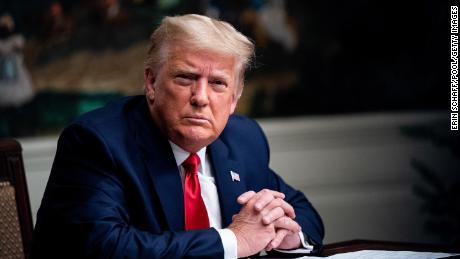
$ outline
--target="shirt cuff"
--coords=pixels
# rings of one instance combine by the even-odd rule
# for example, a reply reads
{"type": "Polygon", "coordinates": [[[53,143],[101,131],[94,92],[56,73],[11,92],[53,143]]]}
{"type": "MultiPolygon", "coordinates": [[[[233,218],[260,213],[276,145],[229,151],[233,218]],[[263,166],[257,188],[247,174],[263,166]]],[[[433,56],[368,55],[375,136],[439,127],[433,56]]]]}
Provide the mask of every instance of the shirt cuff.
{"type": "Polygon", "coordinates": [[[301,243],[304,249],[305,248],[311,250],[313,250],[313,245],[310,245],[306,239],[305,240],[305,236],[303,232],[299,231],[299,235],[301,242],[301,243]]]}
{"type": "Polygon", "coordinates": [[[307,240],[306,240],[303,232],[299,231],[299,235],[301,243],[301,247],[297,248],[298,249],[289,250],[273,249],[275,250],[282,253],[310,253],[312,252],[314,248],[313,245],[310,245],[307,240]]]}
{"type": "Polygon", "coordinates": [[[218,233],[219,234],[223,245],[224,251],[224,258],[227,259],[232,259],[237,258],[237,240],[235,234],[229,229],[216,229],[218,233]]]}

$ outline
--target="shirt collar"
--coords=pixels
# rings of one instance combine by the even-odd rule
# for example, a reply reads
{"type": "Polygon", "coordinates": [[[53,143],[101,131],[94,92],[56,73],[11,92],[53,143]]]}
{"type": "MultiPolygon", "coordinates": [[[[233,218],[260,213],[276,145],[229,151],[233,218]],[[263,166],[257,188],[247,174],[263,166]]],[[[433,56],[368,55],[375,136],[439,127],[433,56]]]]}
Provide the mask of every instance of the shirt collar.
{"type": "MultiPolygon", "coordinates": [[[[181,166],[184,161],[189,157],[190,153],[190,152],[183,150],[182,148],[170,141],[169,142],[171,147],[178,167],[181,166]]],[[[200,159],[200,166],[202,170],[202,172],[205,171],[206,157],[206,148],[208,147],[204,147],[197,152],[196,153],[200,159]]]]}

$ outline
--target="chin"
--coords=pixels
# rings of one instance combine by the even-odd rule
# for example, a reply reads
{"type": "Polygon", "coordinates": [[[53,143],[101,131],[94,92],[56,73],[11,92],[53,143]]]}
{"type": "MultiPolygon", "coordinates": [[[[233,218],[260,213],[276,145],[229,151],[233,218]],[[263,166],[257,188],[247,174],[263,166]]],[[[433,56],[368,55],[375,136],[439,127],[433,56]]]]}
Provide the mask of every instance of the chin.
{"type": "Polygon", "coordinates": [[[188,129],[187,129],[183,132],[182,137],[186,143],[195,143],[201,147],[201,148],[208,145],[214,141],[217,137],[218,136],[214,132],[209,129],[204,129],[200,127],[188,127],[188,129]]]}

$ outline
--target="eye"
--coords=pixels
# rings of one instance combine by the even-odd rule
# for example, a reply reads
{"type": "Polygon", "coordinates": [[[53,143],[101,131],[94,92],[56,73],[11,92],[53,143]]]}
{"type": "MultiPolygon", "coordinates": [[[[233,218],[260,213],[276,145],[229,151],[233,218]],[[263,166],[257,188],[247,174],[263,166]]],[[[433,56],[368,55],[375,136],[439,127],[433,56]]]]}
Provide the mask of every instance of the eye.
{"type": "Polygon", "coordinates": [[[212,87],[218,91],[222,91],[226,89],[227,87],[227,83],[223,80],[215,79],[217,80],[212,80],[208,82],[212,87]]]}
{"type": "Polygon", "coordinates": [[[193,75],[189,74],[179,74],[174,77],[174,82],[177,84],[186,86],[192,84],[195,77],[193,75]]]}

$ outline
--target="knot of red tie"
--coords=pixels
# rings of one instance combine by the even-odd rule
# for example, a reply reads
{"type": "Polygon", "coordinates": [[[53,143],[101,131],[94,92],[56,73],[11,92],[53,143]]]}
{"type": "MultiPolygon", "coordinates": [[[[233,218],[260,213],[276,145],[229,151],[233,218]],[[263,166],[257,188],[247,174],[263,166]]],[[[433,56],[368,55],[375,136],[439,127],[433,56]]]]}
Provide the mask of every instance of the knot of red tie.
{"type": "Polygon", "coordinates": [[[198,165],[200,164],[200,160],[199,156],[195,153],[191,153],[189,156],[182,164],[184,168],[186,173],[197,173],[198,171],[198,165]]]}

